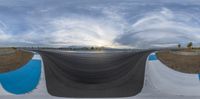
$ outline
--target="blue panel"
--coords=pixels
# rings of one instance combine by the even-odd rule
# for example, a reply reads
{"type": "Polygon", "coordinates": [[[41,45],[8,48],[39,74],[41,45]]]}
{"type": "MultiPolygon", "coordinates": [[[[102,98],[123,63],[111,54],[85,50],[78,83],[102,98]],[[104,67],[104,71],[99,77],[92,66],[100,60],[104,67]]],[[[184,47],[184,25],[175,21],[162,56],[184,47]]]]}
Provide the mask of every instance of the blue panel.
{"type": "Polygon", "coordinates": [[[198,74],[198,77],[200,81],[200,74],[198,74]]]}
{"type": "Polygon", "coordinates": [[[150,55],[149,58],[150,61],[157,60],[157,59],[156,55],[150,55]]]}
{"type": "Polygon", "coordinates": [[[32,60],[27,63],[27,64],[20,68],[14,71],[9,72],[0,74],[0,81],[4,89],[11,93],[16,94],[23,94],[31,91],[36,88],[36,87],[38,84],[40,78],[41,72],[41,61],[39,60],[32,60]]]}

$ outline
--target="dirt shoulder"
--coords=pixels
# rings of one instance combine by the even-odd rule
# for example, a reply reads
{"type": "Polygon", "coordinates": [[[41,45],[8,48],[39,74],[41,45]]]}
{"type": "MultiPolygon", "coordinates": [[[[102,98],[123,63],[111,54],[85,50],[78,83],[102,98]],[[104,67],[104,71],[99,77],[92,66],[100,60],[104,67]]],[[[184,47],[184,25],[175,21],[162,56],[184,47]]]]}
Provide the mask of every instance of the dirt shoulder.
{"type": "Polygon", "coordinates": [[[13,49],[4,50],[6,49],[0,49],[1,54],[0,55],[0,73],[5,72],[6,72],[18,69],[19,68],[22,66],[24,66],[33,56],[33,54],[32,53],[20,50],[13,49]],[[11,51],[12,50],[12,53],[11,51]]]}
{"type": "Polygon", "coordinates": [[[200,55],[181,55],[172,53],[169,51],[164,51],[162,52],[158,52],[157,55],[159,60],[166,65],[171,68],[178,71],[186,73],[191,73],[193,74],[200,73],[200,55]]]}

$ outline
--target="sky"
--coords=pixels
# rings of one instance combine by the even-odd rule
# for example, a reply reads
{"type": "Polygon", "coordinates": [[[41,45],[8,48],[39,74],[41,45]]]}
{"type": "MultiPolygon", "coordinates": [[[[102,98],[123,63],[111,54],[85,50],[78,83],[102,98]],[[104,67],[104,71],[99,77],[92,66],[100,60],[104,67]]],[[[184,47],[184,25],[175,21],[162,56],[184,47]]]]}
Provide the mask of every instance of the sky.
{"type": "Polygon", "coordinates": [[[0,0],[0,46],[40,46],[57,47],[80,46],[101,46],[117,48],[144,48],[167,47],[173,47],[180,43],[184,45],[189,42],[193,42],[195,46],[200,45],[200,2],[197,0],[0,0]]]}

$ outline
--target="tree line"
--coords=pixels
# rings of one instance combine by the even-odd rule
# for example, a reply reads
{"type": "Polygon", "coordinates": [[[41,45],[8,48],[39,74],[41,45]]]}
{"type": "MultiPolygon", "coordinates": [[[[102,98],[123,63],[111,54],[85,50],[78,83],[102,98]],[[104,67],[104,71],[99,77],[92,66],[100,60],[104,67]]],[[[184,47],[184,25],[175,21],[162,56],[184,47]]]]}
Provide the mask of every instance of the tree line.
{"type": "MultiPolygon", "coordinates": [[[[186,47],[191,49],[194,48],[193,45],[193,43],[191,42],[189,42],[186,47]]],[[[178,44],[177,47],[180,48],[183,46],[180,44],[178,44]]],[[[200,47],[199,46],[199,48],[200,48],[200,47]]]]}

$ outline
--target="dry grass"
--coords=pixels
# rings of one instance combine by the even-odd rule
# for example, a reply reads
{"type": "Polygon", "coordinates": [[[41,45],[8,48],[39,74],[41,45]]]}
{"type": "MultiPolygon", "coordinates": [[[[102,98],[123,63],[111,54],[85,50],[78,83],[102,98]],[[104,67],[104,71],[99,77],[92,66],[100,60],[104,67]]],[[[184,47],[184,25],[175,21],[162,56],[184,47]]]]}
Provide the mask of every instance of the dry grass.
{"type": "Polygon", "coordinates": [[[187,49],[184,49],[181,51],[192,52],[200,51],[200,49],[195,48],[197,49],[191,49],[185,48],[187,49]]]}
{"type": "Polygon", "coordinates": [[[15,53],[10,54],[0,55],[0,70],[1,74],[3,72],[7,72],[13,70],[15,70],[26,64],[33,56],[33,55],[32,53],[19,50],[15,50],[14,48],[15,52],[15,53]]]}
{"type": "Polygon", "coordinates": [[[160,61],[167,65],[169,67],[175,70],[186,73],[200,73],[200,55],[196,55],[192,56],[190,55],[188,56],[184,55],[180,55],[171,53],[168,51],[164,51],[162,52],[158,52],[157,55],[160,61]]]}

